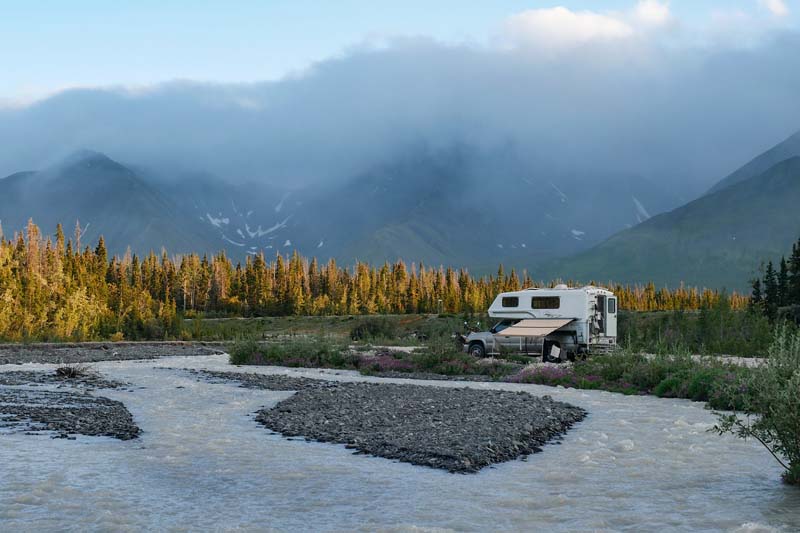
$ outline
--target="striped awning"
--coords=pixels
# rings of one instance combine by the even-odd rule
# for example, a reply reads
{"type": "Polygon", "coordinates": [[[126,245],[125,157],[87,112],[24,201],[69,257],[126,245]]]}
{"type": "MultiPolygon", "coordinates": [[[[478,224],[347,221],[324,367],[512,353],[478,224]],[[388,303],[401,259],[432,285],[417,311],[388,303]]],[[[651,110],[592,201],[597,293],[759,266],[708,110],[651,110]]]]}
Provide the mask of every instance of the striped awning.
{"type": "Polygon", "coordinates": [[[562,327],[568,324],[574,320],[568,318],[562,319],[525,319],[499,332],[497,335],[511,337],[536,337],[545,336],[562,327]]]}

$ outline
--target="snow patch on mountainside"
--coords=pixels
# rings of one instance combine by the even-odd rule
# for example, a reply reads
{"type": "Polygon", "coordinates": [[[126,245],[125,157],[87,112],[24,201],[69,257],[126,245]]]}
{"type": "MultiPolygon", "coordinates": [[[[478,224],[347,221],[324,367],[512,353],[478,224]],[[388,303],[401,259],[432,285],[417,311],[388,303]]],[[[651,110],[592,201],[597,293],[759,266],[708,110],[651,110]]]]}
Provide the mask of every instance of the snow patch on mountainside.
{"type": "Polygon", "coordinates": [[[637,222],[641,223],[642,222],[650,218],[651,216],[640,201],[634,196],[632,198],[636,211],[637,222]]]}
{"type": "Polygon", "coordinates": [[[244,247],[245,245],[244,243],[240,243],[232,240],[226,236],[224,235],[222,235],[222,239],[231,244],[236,245],[234,246],[244,247]]]}
{"type": "Polygon", "coordinates": [[[288,192],[284,194],[279,203],[275,206],[274,210],[276,213],[280,213],[283,207],[285,200],[289,197],[290,193],[288,192]]]}
{"type": "Polygon", "coordinates": [[[292,217],[290,215],[282,221],[277,223],[271,227],[263,230],[260,224],[255,231],[251,229],[247,223],[245,223],[245,229],[247,233],[251,238],[264,236],[274,232],[282,228],[286,227],[288,221],[292,217]]]}
{"type": "Polygon", "coordinates": [[[568,198],[566,194],[555,185],[554,183],[550,182],[551,187],[553,188],[560,197],[562,203],[566,202],[568,198]]]}
{"type": "Polygon", "coordinates": [[[572,236],[577,240],[582,240],[582,238],[585,234],[585,232],[576,229],[572,229],[571,232],[572,236]]]}
{"type": "Polygon", "coordinates": [[[222,225],[227,225],[230,223],[230,219],[226,217],[222,217],[220,212],[219,218],[213,217],[210,213],[206,213],[206,216],[210,223],[216,227],[220,229],[222,225]]]}

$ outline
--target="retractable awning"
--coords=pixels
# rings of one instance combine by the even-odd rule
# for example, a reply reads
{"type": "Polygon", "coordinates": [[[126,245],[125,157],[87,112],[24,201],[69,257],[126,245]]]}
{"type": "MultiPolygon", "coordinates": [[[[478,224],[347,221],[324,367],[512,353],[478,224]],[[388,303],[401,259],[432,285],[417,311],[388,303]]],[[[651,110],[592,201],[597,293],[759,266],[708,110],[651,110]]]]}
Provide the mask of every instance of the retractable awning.
{"type": "Polygon", "coordinates": [[[568,318],[562,319],[525,319],[499,332],[498,336],[531,337],[545,336],[562,327],[568,324],[574,320],[568,318]]]}

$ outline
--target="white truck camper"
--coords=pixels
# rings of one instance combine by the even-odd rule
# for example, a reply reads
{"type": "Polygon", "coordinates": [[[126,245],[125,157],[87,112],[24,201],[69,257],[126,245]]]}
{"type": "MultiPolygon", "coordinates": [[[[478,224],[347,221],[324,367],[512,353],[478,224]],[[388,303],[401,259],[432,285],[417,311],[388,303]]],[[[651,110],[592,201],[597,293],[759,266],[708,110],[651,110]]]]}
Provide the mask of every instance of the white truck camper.
{"type": "Polygon", "coordinates": [[[465,338],[465,351],[479,357],[509,352],[540,356],[546,361],[556,362],[583,356],[589,353],[608,352],[615,348],[617,333],[617,299],[610,290],[593,286],[570,288],[565,285],[558,285],[553,288],[527,289],[499,294],[488,310],[490,317],[501,319],[487,332],[473,332],[465,338]]]}

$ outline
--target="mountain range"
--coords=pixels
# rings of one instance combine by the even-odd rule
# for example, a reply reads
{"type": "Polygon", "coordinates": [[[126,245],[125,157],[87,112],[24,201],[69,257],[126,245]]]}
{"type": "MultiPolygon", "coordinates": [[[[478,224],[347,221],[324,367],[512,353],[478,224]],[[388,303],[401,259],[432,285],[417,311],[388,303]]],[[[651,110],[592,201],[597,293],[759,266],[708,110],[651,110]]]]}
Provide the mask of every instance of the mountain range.
{"type": "Polygon", "coordinates": [[[464,145],[441,149],[417,148],[366,170],[341,183],[292,188],[255,182],[232,184],[217,175],[198,173],[167,176],[148,166],[118,162],[101,153],[83,150],[43,170],[19,172],[0,180],[0,221],[8,239],[32,218],[47,234],[62,222],[68,235],[79,220],[85,244],[103,234],[111,253],[122,254],[128,248],[141,254],[166,248],[170,253],[215,253],[222,250],[239,261],[250,255],[298,252],[324,260],[384,262],[399,259],[468,267],[478,273],[490,272],[500,263],[527,269],[537,279],[554,278],[668,284],[689,284],[742,289],[762,261],[786,253],[800,232],[800,132],[741,167],[698,198],[687,203],[673,190],[640,176],[621,174],[589,175],[562,174],[558,170],[530,168],[512,151],[488,154],[464,145]]]}
{"type": "Polygon", "coordinates": [[[301,188],[278,187],[257,182],[232,184],[217,176],[197,173],[169,177],[145,166],[122,164],[99,152],[81,151],[46,169],[18,173],[0,180],[0,218],[7,237],[23,228],[30,217],[46,232],[52,232],[60,221],[68,233],[78,220],[90,241],[103,234],[111,253],[123,254],[127,247],[140,254],[164,247],[172,253],[214,253],[222,249],[235,259],[260,253],[290,252],[295,249],[304,254],[350,262],[357,260],[380,262],[401,259],[493,270],[501,260],[525,263],[532,257],[569,255],[586,249],[617,231],[680,203],[680,198],[650,181],[626,174],[603,176],[560,175],[532,170],[508,153],[485,154],[460,146],[441,150],[417,149],[360,173],[343,183],[301,188]],[[599,180],[605,184],[601,189],[592,184],[599,180]],[[606,206],[598,214],[596,205],[606,206]]]}
{"type": "Polygon", "coordinates": [[[683,282],[704,286],[746,289],[750,280],[757,275],[762,262],[788,255],[792,245],[800,236],[800,132],[754,159],[719,182],[704,195],[680,207],[653,217],[632,228],[620,232],[594,247],[567,259],[554,261],[546,269],[553,275],[559,274],[578,279],[618,280],[643,283],[651,280],[673,286],[683,282]]]}

